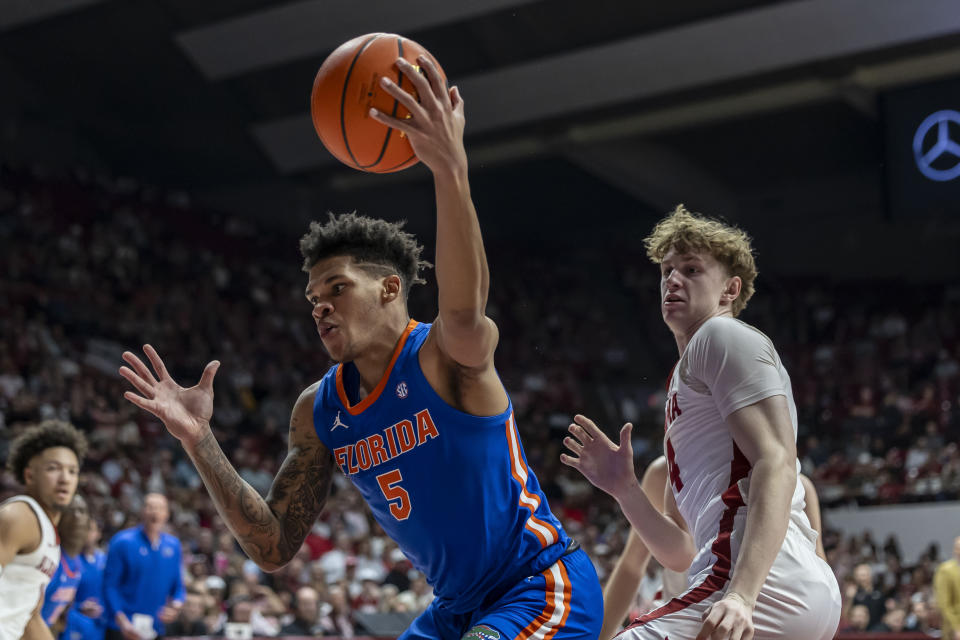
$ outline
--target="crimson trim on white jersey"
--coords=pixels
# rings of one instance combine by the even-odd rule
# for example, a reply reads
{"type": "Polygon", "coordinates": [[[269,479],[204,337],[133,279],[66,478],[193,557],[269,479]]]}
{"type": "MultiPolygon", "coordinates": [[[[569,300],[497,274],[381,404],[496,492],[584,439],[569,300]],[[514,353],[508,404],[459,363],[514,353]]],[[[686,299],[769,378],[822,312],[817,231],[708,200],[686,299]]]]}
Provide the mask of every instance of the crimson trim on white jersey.
{"type": "Polygon", "coordinates": [[[736,514],[745,504],[738,485],[739,481],[747,477],[752,466],[734,442],[733,444],[734,456],[731,462],[730,481],[729,485],[722,495],[723,502],[726,506],[719,523],[719,530],[710,550],[716,558],[709,576],[696,587],[673,599],[664,605],[638,618],[623,631],[637,627],[700,602],[722,589],[729,579],[732,566],[731,538],[736,514]]]}

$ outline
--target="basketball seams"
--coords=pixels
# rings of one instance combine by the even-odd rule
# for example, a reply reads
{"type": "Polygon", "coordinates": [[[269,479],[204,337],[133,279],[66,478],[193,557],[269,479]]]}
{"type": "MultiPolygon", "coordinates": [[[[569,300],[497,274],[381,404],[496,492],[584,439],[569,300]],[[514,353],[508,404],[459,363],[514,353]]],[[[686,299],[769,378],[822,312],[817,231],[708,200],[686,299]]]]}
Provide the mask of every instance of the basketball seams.
{"type": "Polygon", "coordinates": [[[363,53],[373,42],[379,38],[382,34],[375,34],[368,39],[360,48],[352,60],[343,83],[340,105],[340,119],[341,133],[345,147],[356,168],[362,169],[362,166],[355,156],[350,146],[345,123],[345,104],[351,77],[355,66],[360,57],[363,53]]]}
{"type": "MultiPolygon", "coordinates": [[[[388,127],[378,156],[372,164],[361,166],[361,168],[367,170],[377,166],[383,159],[389,144],[391,136],[394,130],[392,127],[388,127]]],[[[403,38],[397,36],[398,57],[404,57],[403,42],[403,38]]],[[[403,89],[403,72],[398,69],[396,82],[399,88],[403,89]]],[[[396,118],[399,106],[399,101],[395,98],[390,115],[396,118]]]]}
{"type": "Polygon", "coordinates": [[[311,114],[317,135],[329,152],[346,165],[358,170],[374,173],[388,173],[406,169],[418,163],[419,159],[402,133],[395,135],[392,127],[385,126],[369,115],[370,106],[395,118],[409,117],[404,103],[380,88],[380,77],[390,78],[401,89],[418,99],[415,88],[404,82],[406,74],[395,65],[397,57],[411,61],[421,55],[431,60],[445,80],[445,75],[431,54],[416,42],[398,34],[376,32],[357,37],[343,44],[327,57],[317,74],[311,95],[311,114]]]}

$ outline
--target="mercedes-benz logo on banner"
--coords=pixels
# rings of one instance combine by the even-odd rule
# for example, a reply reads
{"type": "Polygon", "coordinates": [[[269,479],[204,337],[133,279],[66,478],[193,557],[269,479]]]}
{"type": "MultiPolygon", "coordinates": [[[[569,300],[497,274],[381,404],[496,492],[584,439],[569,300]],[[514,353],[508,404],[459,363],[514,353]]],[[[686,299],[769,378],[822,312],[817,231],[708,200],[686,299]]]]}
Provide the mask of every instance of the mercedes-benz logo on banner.
{"type": "Polygon", "coordinates": [[[913,142],[914,157],[918,170],[929,179],[940,182],[950,181],[960,176],[960,112],[952,110],[940,110],[927,117],[916,131],[913,142]]]}

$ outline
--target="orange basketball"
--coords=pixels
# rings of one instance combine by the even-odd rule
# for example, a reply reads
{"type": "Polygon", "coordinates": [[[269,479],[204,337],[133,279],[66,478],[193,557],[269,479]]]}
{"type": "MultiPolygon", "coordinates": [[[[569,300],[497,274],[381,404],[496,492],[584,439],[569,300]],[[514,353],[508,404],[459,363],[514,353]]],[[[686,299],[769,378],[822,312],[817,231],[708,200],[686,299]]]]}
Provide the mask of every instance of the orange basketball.
{"type": "Polygon", "coordinates": [[[400,56],[417,66],[417,57],[424,54],[434,63],[446,83],[445,74],[431,54],[416,42],[395,34],[373,33],[355,38],[341,45],[329,55],[318,71],[311,94],[311,113],[315,130],[326,148],[343,163],[356,169],[377,173],[395,172],[412,166],[419,161],[405,135],[369,117],[370,107],[398,118],[408,117],[410,112],[381,87],[380,78],[385,75],[411,94],[417,95],[409,79],[400,72],[395,63],[400,56]]]}

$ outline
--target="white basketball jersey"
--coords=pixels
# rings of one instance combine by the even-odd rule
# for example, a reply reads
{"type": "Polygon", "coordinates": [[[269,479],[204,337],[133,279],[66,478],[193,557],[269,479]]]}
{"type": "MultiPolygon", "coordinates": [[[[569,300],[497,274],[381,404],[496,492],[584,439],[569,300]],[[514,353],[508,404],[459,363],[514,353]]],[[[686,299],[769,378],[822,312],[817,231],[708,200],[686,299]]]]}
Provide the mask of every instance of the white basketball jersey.
{"type": "MultiPolygon", "coordinates": [[[[725,420],[731,413],[769,397],[780,395],[786,396],[795,439],[797,431],[797,416],[789,377],[769,338],[750,325],[729,317],[716,317],[709,320],[695,333],[675,367],[668,386],[664,447],[668,464],[668,478],[680,512],[690,528],[698,552],[688,572],[692,585],[700,573],[712,569],[715,575],[710,584],[718,587],[728,579],[739,548],[749,497],[750,464],[734,442],[725,420]]],[[[809,530],[809,524],[803,512],[804,496],[802,485],[797,482],[792,501],[792,520],[809,530]]]]}
{"type": "Polygon", "coordinates": [[[29,505],[36,515],[41,527],[41,540],[39,546],[30,553],[16,555],[13,560],[4,567],[0,580],[0,640],[21,640],[25,627],[59,564],[60,558],[60,547],[56,529],[40,505],[31,497],[24,495],[17,495],[2,503],[7,504],[14,501],[22,501],[29,505]]]}
{"type": "Polygon", "coordinates": [[[678,596],[687,590],[688,586],[687,572],[679,572],[663,567],[661,571],[661,577],[662,587],[660,593],[660,599],[666,601],[678,596]]]}

